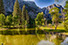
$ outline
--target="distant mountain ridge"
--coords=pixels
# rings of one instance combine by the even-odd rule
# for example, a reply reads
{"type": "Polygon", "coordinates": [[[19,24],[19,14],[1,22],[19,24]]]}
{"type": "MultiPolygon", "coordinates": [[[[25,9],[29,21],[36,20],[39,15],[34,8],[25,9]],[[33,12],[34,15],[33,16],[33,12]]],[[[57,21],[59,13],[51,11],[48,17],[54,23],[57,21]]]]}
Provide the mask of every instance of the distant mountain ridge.
{"type": "MultiPolygon", "coordinates": [[[[35,3],[36,2],[31,1],[27,1],[19,0],[19,3],[21,10],[24,4],[25,5],[27,10],[28,10],[28,14],[33,18],[35,18],[39,12],[44,12],[46,18],[51,19],[49,12],[50,9],[56,7],[60,9],[59,13],[60,12],[61,14],[63,9],[64,9],[61,5],[57,4],[54,4],[47,7],[42,8],[42,9],[38,7],[35,3]]],[[[15,0],[5,0],[7,1],[3,0],[4,4],[4,6],[6,13],[5,14],[7,15],[12,14],[13,10],[13,5],[14,7],[15,0]]],[[[45,4],[44,3],[44,5],[45,5],[45,4]]]]}

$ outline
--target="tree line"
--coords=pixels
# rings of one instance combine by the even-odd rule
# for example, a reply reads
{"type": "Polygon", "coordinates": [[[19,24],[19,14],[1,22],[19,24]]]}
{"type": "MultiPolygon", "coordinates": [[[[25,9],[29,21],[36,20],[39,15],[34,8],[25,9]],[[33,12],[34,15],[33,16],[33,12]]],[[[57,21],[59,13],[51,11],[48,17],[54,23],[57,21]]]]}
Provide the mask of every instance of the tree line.
{"type": "MultiPolygon", "coordinates": [[[[0,8],[1,10],[0,15],[1,19],[0,17],[0,22],[1,26],[5,25],[9,27],[12,26],[16,27],[15,26],[19,27],[23,27],[23,28],[27,27],[29,21],[29,17],[28,12],[25,8],[25,4],[22,8],[22,12],[21,9],[19,6],[19,4],[18,0],[16,0],[14,6],[14,10],[12,14],[12,15],[5,16],[4,14],[5,13],[1,11],[5,11],[1,8],[5,8],[3,7],[0,8]]],[[[2,1],[1,5],[3,5],[3,0],[0,1],[2,1]]]]}
{"type": "MultiPolygon", "coordinates": [[[[1,26],[5,25],[9,27],[11,26],[16,27],[20,27],[25,28],[29,26],[33,27],[31,26],[32,24],[35,28],[35,25],[37,27],[44,26],[46,19],[45,17],[44,19],[44,13],[42,12],[37,14],[37,16],[34,20],[32,19],[31,18],[28,14],[28,10],[27,12],[26,7],[24,4],[21,11],[21,7],[20,9],[19,4],[18,0],[16,0],[14,6],[14,10],[12,14],[12,15],[5,16],[4,13],[5,15],[4,5],[3,4],[3,0],[0,0],[0,24],[1,26]]],[[[50,9],[49,13],[50,13],[52,18],[52,22],[56,23],[55,24],[55,28],[56,30],[59,23],[60,21],[61,23],[62,18],[59,18],[60,15],[61,17],[61,13],[59,13],[59,9],[57,7],[53,7],[55,8],[50,9]]],[[[62,11],[65,13],[65,17],[64,26],[67,30],[68,28],[68,1],[66,1],[65,9],[62,11]]]]}

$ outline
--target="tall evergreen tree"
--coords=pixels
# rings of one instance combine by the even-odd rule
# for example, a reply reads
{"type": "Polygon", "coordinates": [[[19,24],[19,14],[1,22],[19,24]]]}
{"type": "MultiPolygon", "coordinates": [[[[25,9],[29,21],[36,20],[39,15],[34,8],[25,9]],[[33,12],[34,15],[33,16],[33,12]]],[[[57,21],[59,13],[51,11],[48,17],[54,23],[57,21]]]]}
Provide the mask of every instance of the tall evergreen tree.
{"type": "Polygon", "coordinates": [[[3,0],[0,0],[0,14],[3,13],[4,15],[5,12],[3,2],[3,0]]]}
{"type": "Polygon", "coordinates": [[[26,21],[29,22],[29,17],[27,9],[26,12],[26,21]]]}
{"type": "Polygon", "coordinates": [[[19,9],[20,13],[20,18],[19,16],[20,22],[20,26],[22,23],[22,13],[21,8],[19,9]]]}
{"type": "Polygon", "coordinates": [[[22,12],[22,25],[23,23],[24,27],[27,27],[27,23],[29,20],[28,12],[25,8],[25,5],[23,5],[22,12]]]}
{"type": "Polygon", "coordinates": [[[63,10],[66,14],[65,15],[65,19],[64,26],[68,31],[68,1],[66,1],[65,9],[63,10]]]}
{"type": "Polygon", "coordinates": [[[25,5],[23,5],[22,12],[22,19],[21,17],[22,22],[22,26],[24,26],[25,22],[25,14],[26,16],[25,11],[25,5]]]}
{"type": "Polygon", "coordinates": [[[21,16],[20,11],[19,4],[18,0],[16,0],[15,4],[14,5],[13,17],[14,19],[13,18],[14,22],[14,25],[18,24],[19,26],[20,20],[20,14],[21,16]]]}

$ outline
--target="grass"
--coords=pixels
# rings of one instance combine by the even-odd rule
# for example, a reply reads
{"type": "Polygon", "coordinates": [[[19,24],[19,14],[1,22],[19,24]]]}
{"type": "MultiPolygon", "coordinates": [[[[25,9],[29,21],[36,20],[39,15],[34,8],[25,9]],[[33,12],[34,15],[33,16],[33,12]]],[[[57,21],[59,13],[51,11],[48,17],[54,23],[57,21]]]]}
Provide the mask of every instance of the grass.
{"type": "MultiPolygon", "coordinates": [[[[55,29],[54,25],[53,27],[40,27],[40,29],[55,29]]],[[[65,28],[63,27],[57,27],[57,29],[61,29],[65,30],[65,28]]]]}
{"type": "Polygon", "coordinates": [[[67,33],[62,33],[60,34],[67,35],[68,35],[68,31],[67,33]]]}
{"type": "MultiPolygon", "coordinates": [[[[40,28],[45,29],[55,29],[55,25],[52,26],[52,24],[48,24],[48,26],[42,27],[40,28]]],[[[63,23],[59,23],[57,29],[61,29],[65,30],[64,25],[63,23]]]]}
{"type": "MultiPolygon", "coordinates": [[[[40,27],[40,29],[53,29],[54,31],[55,27],[55,26],[48,27],[46,26],[44,27],[40,27]]],[[[66,29],[62,26],[58,26],[57,29],[60,30],[60,29],[64,30],[66,29]]]]}

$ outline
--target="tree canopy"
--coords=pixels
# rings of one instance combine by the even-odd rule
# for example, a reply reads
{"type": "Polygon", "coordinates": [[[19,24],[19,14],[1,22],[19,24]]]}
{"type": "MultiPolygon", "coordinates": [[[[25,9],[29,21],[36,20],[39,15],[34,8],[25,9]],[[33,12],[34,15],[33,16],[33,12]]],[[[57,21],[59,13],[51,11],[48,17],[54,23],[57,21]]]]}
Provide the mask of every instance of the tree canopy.
{"type": "Polygon", "coordinates": [[[55,29],[56,29],[60,20],[59,16],[62,14],[59,13],[59,9],[57,7],[53,7],[55,8],[50,9],[49,13],[51,14],[52,20],[53,21],[55,22],[55,29]]]}
{"type": "Polygon", "coordinates": [[[63,10],[66,14],[65,15],[65,21],[64,26],[68,31],[68,1],[66,1],[65,9],[63,10]]]}
{"type": "Polygon", "coordinates": [[[5,15],[4,14],[0,14],[0,24],[4,25],[5,23],[5,15]]]}
{"type": "Polygon", "coordinates": [[[39,13],[38,12],[37,18],[36,16],[35,21],[36,25],[42,26],[43,24],[44,26],[44,16],[43,12],[39,13]]]}
{"type": "Polygon", "coordinates": [[[16,0],[15,5],[14,3],[14,8],[13,15],[14,25],[17,25],[18,24],[19,26],[20,22],[20,15],[21,15],[20,11],[19,4],[18,0],[16,0]]]}

